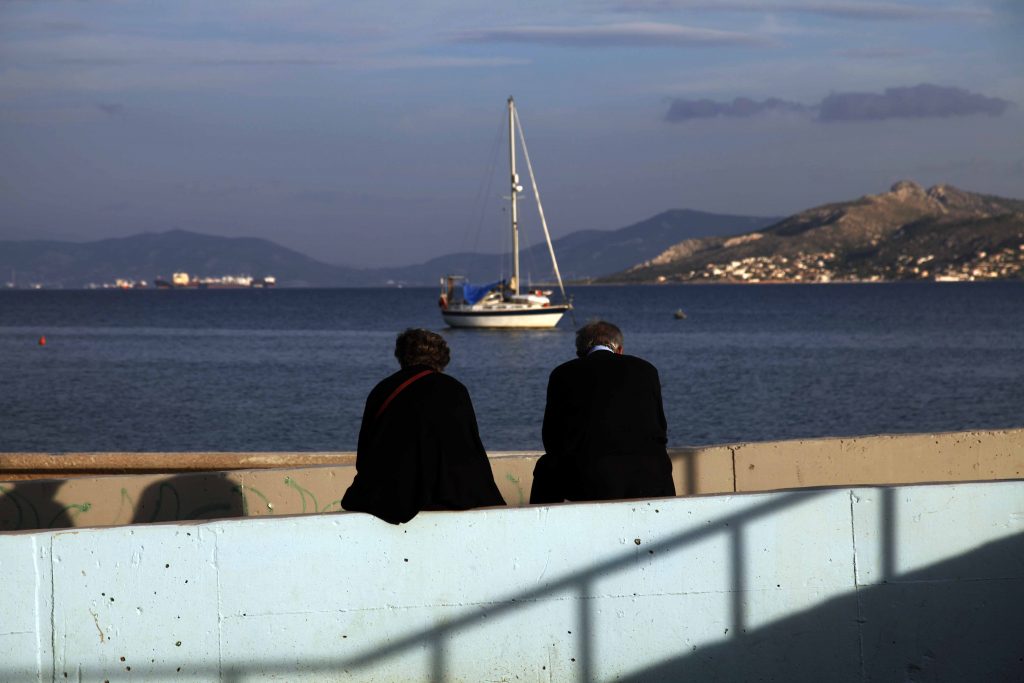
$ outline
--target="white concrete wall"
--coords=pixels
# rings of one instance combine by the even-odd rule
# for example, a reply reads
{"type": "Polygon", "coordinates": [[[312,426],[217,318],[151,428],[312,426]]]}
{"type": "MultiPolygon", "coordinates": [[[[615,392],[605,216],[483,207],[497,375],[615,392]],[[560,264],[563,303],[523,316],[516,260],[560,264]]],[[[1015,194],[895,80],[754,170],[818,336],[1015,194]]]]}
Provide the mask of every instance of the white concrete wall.
{"type": "Polygon", "coordinates": [[[1024,482],[819,490],[425,514],[397,528],[363,514],[344,514],[86,529],[0,535],[0,681],[60,680],[358,680],[757,680],[1021,680],[1024,669],[1024,482]]]}

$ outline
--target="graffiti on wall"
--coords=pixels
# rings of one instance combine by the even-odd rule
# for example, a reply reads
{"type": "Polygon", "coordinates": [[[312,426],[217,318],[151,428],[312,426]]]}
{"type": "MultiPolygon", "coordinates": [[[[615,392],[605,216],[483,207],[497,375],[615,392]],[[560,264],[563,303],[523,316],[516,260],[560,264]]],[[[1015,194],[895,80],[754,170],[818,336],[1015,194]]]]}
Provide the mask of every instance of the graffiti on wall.
{"type": "Polygon", "coordinates": [[[300,479],[294,473],[282,477],[280,472],[261,473],[259,486],[237,481],[230,473],[196,473],[171,476],[155,480],[151,477],[116,477],[116,487],[113,480],[28,480],[0,484],[0,532],[211,519],[282,514],[309,514],[341,511],[339,491],[331,491],[334,495],[324,496],[324,486],[338,483],[319,472],[300,479]]]}

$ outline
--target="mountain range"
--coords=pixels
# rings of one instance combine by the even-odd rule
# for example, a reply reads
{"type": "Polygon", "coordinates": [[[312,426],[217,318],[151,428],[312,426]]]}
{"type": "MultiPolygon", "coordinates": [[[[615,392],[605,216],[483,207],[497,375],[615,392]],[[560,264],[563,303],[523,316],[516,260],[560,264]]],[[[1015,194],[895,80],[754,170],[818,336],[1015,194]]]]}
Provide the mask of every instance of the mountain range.
{"type": "MultiPolygon", "coordinates": [[[[900,181],[883,193],[815,207],[783,219],[706,213],[692,210],[671,210],[615,231],[582,230],[554,241],[563,278],[576,282],[775,282],[884,281],[908,279],[966,280],[1024,278],[1024,201],[969,192],[945,184],[926,189],[911,181],[900,181]]],[[[461,274],[478,283],[509,275],[508,255],[469,253],[450,254],[405,267],[364,269],[325,263],[267,240],[252,238],[227,238],[176,230],[82,243],[51,241],[0,241],[0,278],[10,272],[17,285],[74,288],[112,283],[115,279],[152,281],[182,271],[201,277],[229,275],[275,276],[280,286],[308,287],[430,285],[446,274],[461,274]]],[[[553,282],[546,244],[541,243],[521,251],[521,266],[524,285],[553,282]]]]}
{"type": "MultiPolygon", "coordinates": [[[[179,230],[86,242],[40,241],[0,241],[0,278],[11,274],[19,286],[38,284],[47,287],[81,288],[94,284],[113,283],[115,279],[151,282],[159,277],[169,278],[173,272],[186,272],[199,277],[244,274],[260,277],[273,274],[280,286],[307,287],[423,285],[435,284],[443,274],[458,273],[477,281],[493,280],[509,272],[508,255],[464,253],[445,255],[420,264],[391,268],[362,269],[325,263],[264,239],[220,237],[179,230]]],[[[668,211],[622,229],[610,231],[587,230],[572,233],[553,242],[564,278],[584,280],[620,271],[660,253],[681,240],[698,236],[731,234],[762,228],[777,220],[773,218],[724,215],[685,210],[668,211]]],[[[521,251],[523,282],[551,282],[553,278],[546,244],[542,243],[521,251]]]]}

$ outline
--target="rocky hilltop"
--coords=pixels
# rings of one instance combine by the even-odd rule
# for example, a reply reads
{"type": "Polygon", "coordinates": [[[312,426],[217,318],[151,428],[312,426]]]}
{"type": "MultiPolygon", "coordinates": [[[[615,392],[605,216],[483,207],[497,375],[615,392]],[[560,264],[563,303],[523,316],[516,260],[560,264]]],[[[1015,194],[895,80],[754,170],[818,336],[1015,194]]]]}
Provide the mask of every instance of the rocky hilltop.
{"type": "Polygon", "coordinates": [[[794,215],[761,230],[730,237],[711,237],[681,241],[652,259],[603,280],[610,282],[702,282],[881,281],[915,279],[963,280],[1024,278],[1024,201],[972,193],[945,184],[925,189],[910,180],[895,183],[889,191],[847,202],[819,206],[794,215]]]}

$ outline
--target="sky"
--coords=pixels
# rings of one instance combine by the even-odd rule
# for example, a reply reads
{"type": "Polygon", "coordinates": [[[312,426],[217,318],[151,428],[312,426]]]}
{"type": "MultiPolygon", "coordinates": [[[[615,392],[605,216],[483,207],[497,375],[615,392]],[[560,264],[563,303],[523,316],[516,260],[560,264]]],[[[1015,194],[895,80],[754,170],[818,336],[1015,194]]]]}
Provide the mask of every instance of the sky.
{"type": "MultiPolygon", "coordinates": [[[[361,267],[417,263],[442,254],[465,250],[498,251],[506,244],[504,119],[507,96],[516,100],[553,237],[585,229],[615,230],[672,208],[779,217],[823,203],[884,191],[900,178],[1024,199],[1024,3],[1020,0],[763,0],[628,0],[494,3],[482,1],[191,0],[0,0],[0,239],[88,240],[181,229],[216,235],[264,237],[327,262],[361,267]]],[[[526,242],[543,239],[524,211],[526,242]]]]}

